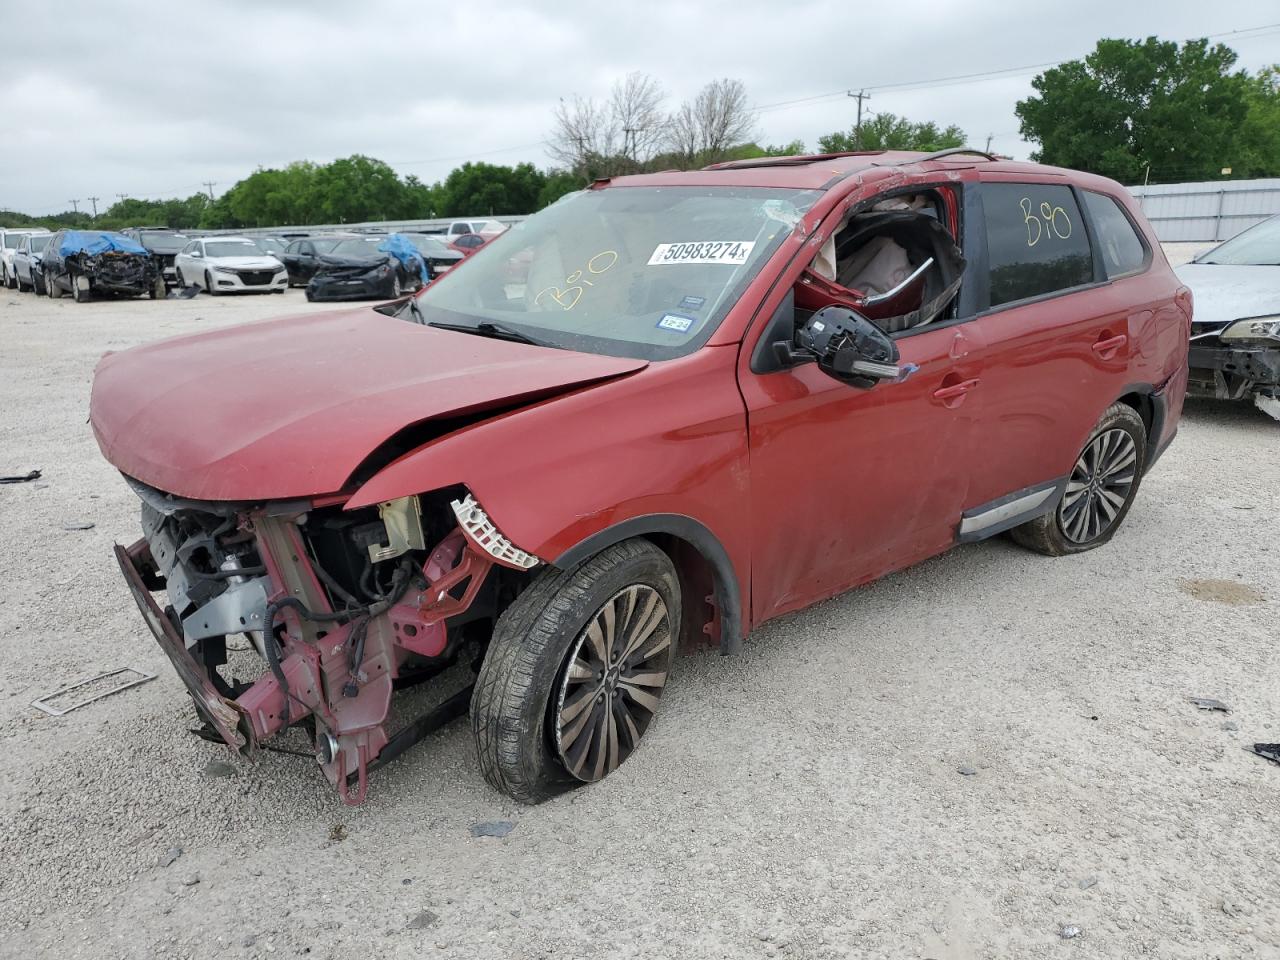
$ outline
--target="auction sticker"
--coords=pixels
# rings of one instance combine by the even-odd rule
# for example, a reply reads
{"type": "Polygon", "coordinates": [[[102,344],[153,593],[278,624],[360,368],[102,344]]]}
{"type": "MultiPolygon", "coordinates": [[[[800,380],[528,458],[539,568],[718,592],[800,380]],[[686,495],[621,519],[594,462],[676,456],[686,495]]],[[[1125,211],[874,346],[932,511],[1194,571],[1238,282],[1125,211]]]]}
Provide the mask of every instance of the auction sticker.
{"type": "Polygon", "coordinates": [[[716,264],[739,265],[746,262],[754,246],[754,241],[704,241],[702,242],[680,242],[659,244],[649,259],[647,265],[682,264],[716,264]]]}

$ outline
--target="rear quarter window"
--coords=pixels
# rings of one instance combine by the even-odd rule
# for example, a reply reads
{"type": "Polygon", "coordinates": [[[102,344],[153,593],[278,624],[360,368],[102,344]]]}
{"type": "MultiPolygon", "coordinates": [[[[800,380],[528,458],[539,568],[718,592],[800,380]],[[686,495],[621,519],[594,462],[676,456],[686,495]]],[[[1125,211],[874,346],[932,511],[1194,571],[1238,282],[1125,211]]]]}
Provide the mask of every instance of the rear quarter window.
{"type": "Polygon", "coordinates": [[[1095,237],[1108,277],[1112,278],[1139,272],[1145,267],[1147,256],[1146,247],[1129,218],[1115,199],[1107,195],[1086,191],[1084,195],[1087,208],[1093,223],[1095,237]]]}
{"type": "Polygon", "coordinates": [[[1094,280],[1092,255],[1085,227],[1071,188],[1065,185],[1018,183],[984,183],[982,189],[990,275],[990,306],[994,307],[1013,302],[1052,294],[1090,283],[1094,280]]]}

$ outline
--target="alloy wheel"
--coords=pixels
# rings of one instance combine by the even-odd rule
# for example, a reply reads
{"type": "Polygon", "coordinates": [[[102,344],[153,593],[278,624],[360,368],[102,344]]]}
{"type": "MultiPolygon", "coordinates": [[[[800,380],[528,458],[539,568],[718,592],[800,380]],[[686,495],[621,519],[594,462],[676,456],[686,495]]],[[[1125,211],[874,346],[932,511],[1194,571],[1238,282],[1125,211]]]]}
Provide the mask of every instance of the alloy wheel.
{"type": "Polygon", "coordinates": [[[659,592],[646,584],[633,584],[618,592],[603,605],[588,622],[570,650],[556,700],[555,743],[560,757],[570,774],[586,783],[599,780],[618,767],[634,750],[652,720],[669,674],[673,631],[667,606],[659,592]]]}
{"type": "Polygon", "coordinates": [[[1082,544],[1098,538],[1115,523],[1131,495],[1137,478],[1138,460],[1136,445],[1131,435],[1124,429],[1114,428],[1100,433],[1084,449],[1072,470],[1059,511],[1059,518],[1063,534],[1073,543],[1082,544]]]}

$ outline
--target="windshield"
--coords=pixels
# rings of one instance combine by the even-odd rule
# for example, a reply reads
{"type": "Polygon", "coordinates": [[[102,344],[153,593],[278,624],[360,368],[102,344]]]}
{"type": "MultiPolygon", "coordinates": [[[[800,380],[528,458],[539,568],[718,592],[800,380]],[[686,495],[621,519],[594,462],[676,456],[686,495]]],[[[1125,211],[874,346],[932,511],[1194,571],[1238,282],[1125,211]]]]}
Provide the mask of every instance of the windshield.
{"type": "Polygon", "coordinates": [[[38,235],[31,237],[29,245],[31,252],[42,252],[48,245],[51,239],[51,235],[38,235]]]}
{"type": "Polygon", "coordinates": [[[261,252],[253,241],[245,240],[241,241],[205,241],[205,248],[206,256],[211,258],[228,257],[256,257],[261,255],[261,252]]]}
{"type": "Polygon", "coordinates": [[[264,252],[273,255],[283,251],[285,246],[281,241],[274,238],[257,238],[255,241],[258,247],[264,252]]]}
{"type": "Polygon", "coordinates": [[[417,299],[426,322],[473,325],[485,321],[511,327],[537,340],[568,349],[658,360],[689,354],[708,339],[745,288],[822,192],[765,188],[711,187],[613,187],[572,194],[485,244],[472,255],[466,268],[431,286],[417,299]]]}
{"type": "Polygon", "coordinates": [[[181,250],[190,239],[186,235],[156,232],[142,232],[140,241],[143,246],[155,253],[168,254],[175,254],[181,250]]]}
{"type": "Polygon", "coordinates": [[[328,252],[334,256],[357,257],[365,257],[386,256],[384,252],[379,251],[378,247],[388,239],[384,236],[340,240],[328,252]]]}
{"type": "Polygon", "coordinates": [[[419,252],[426,255],[455,255],[457,251],[453,250],[444,242],[435,236],[416,234],[409,234],[408,237],[419,252]]]}
{"type": "Polygon", "coordinates": [[[1280,265],[1280,217],[1273,217],[1248,229],[1198,258],[1196,262],[1208,264],[1253,265],[1280,265]]]}
{"type": "Polygon", "coordinates": [[[16,249],[24,234],[5,233],[3,243],[5,248],[10,249],[16,249]]]}

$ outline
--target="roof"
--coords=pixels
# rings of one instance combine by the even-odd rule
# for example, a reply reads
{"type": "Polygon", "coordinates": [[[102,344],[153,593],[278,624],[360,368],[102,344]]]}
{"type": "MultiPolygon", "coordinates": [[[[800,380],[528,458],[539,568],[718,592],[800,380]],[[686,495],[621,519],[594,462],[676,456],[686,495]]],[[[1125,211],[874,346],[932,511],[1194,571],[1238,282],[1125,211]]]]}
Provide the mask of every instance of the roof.
{"type": "Polygon", "coordinates": [[[760,158],[716,164],[699,170],[672,171],[615,178],[609,183],[630,186],[698,185],[755,186],[802,189],[824,189],[852,175],[891,169],[913,168],[920,173],[967,168],[979,166],[985,171],[1008,173],[1068,174],[1072,171],[1034,163],[1006,160],[979,151],[958,148],[934,153],[910,151],[876,151],[760,158]]]}

